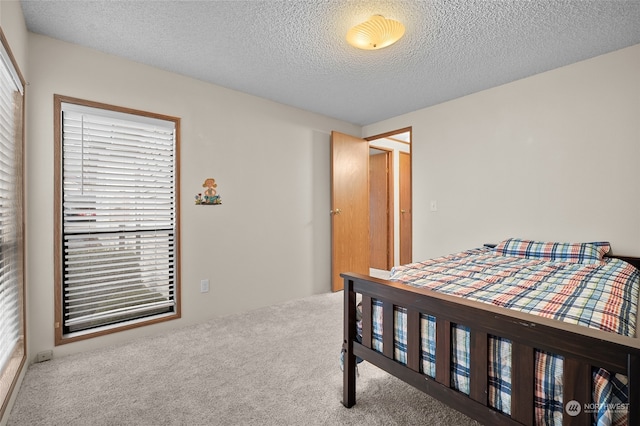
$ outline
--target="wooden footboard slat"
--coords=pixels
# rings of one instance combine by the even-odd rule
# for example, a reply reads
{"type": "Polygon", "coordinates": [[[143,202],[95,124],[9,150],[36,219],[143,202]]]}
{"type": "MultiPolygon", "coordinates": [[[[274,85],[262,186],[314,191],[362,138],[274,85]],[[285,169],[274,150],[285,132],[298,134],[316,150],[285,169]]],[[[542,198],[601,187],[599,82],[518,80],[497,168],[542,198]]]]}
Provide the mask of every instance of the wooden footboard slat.
{"type": "Polygon", "coordinates": [[[451,322],[449,321],[436,318],[436,381],[448,387],[451,387],[451,322]]]}
{"type": "Polygon", "coordinates": [[[362,310],[362,344],[368,348],[372,348],[372,297],[363,294],[361,302],[362,310]]]}
{"type": "Polygon", "coordinates": [[[344,323],[343,360],[343,405],[349,408],[356,404],[356,360],[353,351],[353,345],[356,340],[357,333],[356,328],[356,295],[353,289],[354,284],[352,280],[345,280],[344,293],[344,323]]]}
{"type": "Polygon", "coordinates": [[[563,368],[563,404],[565,407],[563,414],[563,426],[586,426],[591,425],[592,414],[581,409],[579,413],[574,415],[570,415],[565,405],[571,401],[575,401],[582,407],[587,403],[592,401],[592,393],[591,389],[592,379],[591,365],[569,357],[564,359],[563,368]]]}
{"type": "Polygon", "coordinates": [[[470,360],[470,397],[474,400],[484,405],[487,405],[488,397],[487,393],[488,385],[488,337],[486,333],[471,329],[471,354],[473,355],[470,360]]]}
{"type": "Polygon", "coordinates": [[[383,301],[383,337],[382,335],[383,343],[383,354],[389,358],[394,359],[394,326],[395,322],[394,313],[394,308],[393,304],[387,301],[383,301]]]}
{"type": "Polygon", "coordinates": [[[421,343],[420,324],[420,312],[414,309],[407,309],[407,366],[413,370],[413,371],[420,372],[421,343]]]}
{"type": "Polygon", "coordinates": [[[534,369],[535,361],[534,348],[530,346],[514,341],[512,344],[512,354],[511,367],[512,375],[511,379],[512,385],[511,412],[511,417],[518,422],[525,424],[533,424],[534,418],[534,381],[535,373],[534,369]]]}
{"type": "MultiPolygon", "coordinates": [[[[628,366],[627,370],[629,407],[640,407],[640,356],[629,354],[628,357],[628,366]]],[[[633,410],[629,409],[628,416],[628,425],[636,425],[640,424],[640,409],[636,409],[633,410]]]]}

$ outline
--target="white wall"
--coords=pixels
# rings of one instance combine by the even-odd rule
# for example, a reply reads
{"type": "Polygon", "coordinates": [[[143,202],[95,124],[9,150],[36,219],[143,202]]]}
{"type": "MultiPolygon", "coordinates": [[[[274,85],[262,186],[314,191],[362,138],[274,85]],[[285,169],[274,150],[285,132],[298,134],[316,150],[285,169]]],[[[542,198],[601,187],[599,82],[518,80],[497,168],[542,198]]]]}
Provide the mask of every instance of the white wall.
{"type": "Polygon", "coordinates": [[[615,253],[640,256],[640,78],[640,44],[624,49],[371,125],[363,129],[364,137],[407,126],[413,127],[412,155],[413,163],[414,260],[421,260],[501,240],[511,236],[556,241],[609,240],[615,253]],[[438,201],[438,212],[430,212],[429,199],[438,201]]]}
{"type": "Polygon", "coordinates": [[[4,34],[7,39],[13,55],[24,77],[27,71],[26,67],[27,57],[27,46],[28,34],[21,7],[19,1],[3,0],[0,3],[0,25],[4,34]]]}
{"type": "Polygon", "coordinates": [[[56,347],[53,356],[68,354],[202,321],[212,317],[254,308],[330,290],[329,144],[331,130],[360,135],[360,127],[251,96],[38,35],[29,33],[30,86],[27,111],[29,132],[27,164],[28,238],[28,345],[30,356],[54,346],[53,182],[53,93],[181,117],[181,145],[182,319],[56,347]],[[195,206],[193,198],[207,177],[215,178],[224,204],[218,206],[195,206]],[[211,292],[204,294],[199,293],[199,282],[205,278],[211,279],[211,292]]]}

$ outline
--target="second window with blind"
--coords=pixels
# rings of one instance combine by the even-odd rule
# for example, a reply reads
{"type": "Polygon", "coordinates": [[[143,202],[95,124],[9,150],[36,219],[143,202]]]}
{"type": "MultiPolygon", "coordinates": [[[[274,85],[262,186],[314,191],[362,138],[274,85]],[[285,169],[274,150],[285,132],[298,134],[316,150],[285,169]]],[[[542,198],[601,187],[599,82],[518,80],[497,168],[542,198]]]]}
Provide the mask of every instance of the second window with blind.
{"type": "Polygon", "coordinates": [[[58,269],[56,276],[55,327],[56,345],[116,331],[180,317],[179,248],[179,118],[56,95],[54,99],[56,159],[55,178],[56,262],[58,269]]]}

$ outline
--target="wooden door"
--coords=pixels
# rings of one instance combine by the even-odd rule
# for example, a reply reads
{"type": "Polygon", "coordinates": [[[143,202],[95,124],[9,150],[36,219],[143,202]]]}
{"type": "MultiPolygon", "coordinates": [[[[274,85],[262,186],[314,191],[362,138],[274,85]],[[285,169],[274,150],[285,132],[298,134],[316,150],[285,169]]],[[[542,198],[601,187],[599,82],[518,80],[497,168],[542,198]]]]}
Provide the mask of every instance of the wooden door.
{"type": "Polygon", "coordinates": [[[401,266],[412,262],[412,211],[411,188],[411,156],[407,153],[401,152],[399,159],[399,176],[400,232],[399,252],[401,266]]]}
{"type": "Polygon", "coordinates": [[[369,160],[370,230],[370,268],[389,271],[393,263],[393,207],[392,152],[375,149],[374,153],[370,153],[369,160]]]}
{"type": "Polygon", "coordinates": [[[368,141],[337,132],[332,132],[331,137],[331,210],[332,250],[332,291],[338,291],[343,289],[343,280],[339,275],[344,272],[355,272],[369,275],[369,148],[368,141]]]}

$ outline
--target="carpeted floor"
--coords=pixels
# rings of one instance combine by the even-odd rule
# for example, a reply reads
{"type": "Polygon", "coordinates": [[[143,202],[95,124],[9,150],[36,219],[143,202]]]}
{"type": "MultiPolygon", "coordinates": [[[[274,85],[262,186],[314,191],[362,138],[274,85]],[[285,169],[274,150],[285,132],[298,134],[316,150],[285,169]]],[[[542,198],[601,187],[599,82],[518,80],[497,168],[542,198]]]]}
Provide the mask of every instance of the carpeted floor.
{"type": "Polygon", "coordinates": [[[141,425],[454,425],[479,425],[476,422],[369,364],[363,362],[359,367],[356,406],[350,409],[342,407],[342,375],[338,362],[342,339],[342,292],[314,296],[245,313],[212,320],[198,325],[104,349],[55,359],[29,367],[8,421],[8,426],[141,425]]]}

